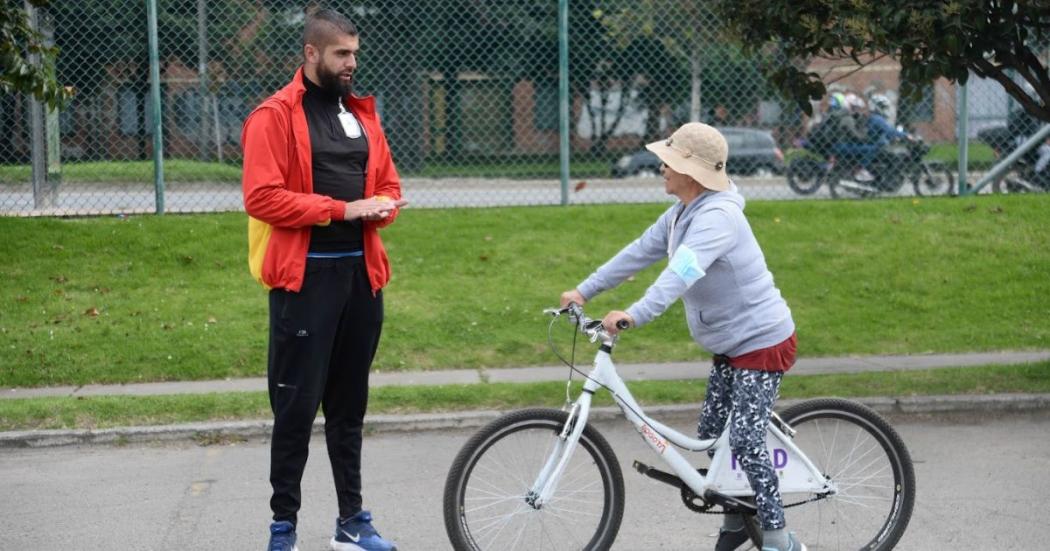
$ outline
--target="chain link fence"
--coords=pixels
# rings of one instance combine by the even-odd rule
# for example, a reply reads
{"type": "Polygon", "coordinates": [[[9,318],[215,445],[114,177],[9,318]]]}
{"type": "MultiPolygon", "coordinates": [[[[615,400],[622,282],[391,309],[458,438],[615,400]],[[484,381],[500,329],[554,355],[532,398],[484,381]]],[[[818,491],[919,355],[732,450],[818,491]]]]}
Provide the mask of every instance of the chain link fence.
{"type": "MultiPolygon", "coordinates": [[[[558,3],[511,0],[375,0],[325,3],[354,19],[361,32],[360,68],[354,82],[358,94],[375,94],[408,198],[423,207],[666,201],[657,163],[643,144],[663,138],[685,121],[700,120],[724,129],[731,151],[729,170],[746,197],[769,199],[867,195],[862,188],[828,184],[855,179],[857,166],[832,168],[828,156],[816,155],[810,137],[833,110],[835,93],[864,100],[857,114],[878,103],[890,124],[906,126],[926,144],[919,154],[907,148],[890,156],[893,166],[863,164],[878,173],[879,195],[923,192],[909,184],[922,167],[940,175],[926,193],[948,193],[958,158],[958,87],[942,80],[925,85],[919,99],[900,97],[899,67],[888,58],[872,60],[863,68],[815,60],[807,66],[824,76],[832,94],[815,104],[813,118],[776,94],[761,75],[762,64],[785,62],[772,53],[748,57],[732,42],[704,3],[651,0],[574,0],[568,3],[568,97],[560,95],[558,3]],[[561,180],[562,102],[567,102],[568,181],[561,180]]],[[[60,48],[57,79],[75,91],[71,104],[53,113],[21,95],[0,95],[0,215],[226,211],[240,209],[240,128],[250,109],[286,83],[301,62],[303,3],[283,0],[78,0],[31,11],[38,27],[60,48]],[[147,4],[156,1],[163,146],[163,186],[155,185],[147,4]]],[[[969,135],[1004,125],[1013,107],[1000,85],[972,80],[968,97],[969,135]]],[[[970,171],[985,170],[994,160],[989,146],[974,138],[969,149],[970,171]]],[[[0,0],[27,10],[23,1],[0,0]]]]}

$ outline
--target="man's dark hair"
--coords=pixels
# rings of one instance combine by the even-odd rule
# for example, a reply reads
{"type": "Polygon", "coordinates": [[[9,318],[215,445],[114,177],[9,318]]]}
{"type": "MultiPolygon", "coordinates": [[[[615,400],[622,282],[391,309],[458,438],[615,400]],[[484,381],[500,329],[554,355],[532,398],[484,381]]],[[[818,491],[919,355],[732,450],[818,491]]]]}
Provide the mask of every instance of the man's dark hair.
{"type": "Polygon", "coordinates": [[[321,50],[334,41],[335,37],[342,34],[353,36],[358,36],[358,30],[352,21],[333,9],[324,8],[308,13],[304,30],[303,45],[310,44],[321,50]]]}

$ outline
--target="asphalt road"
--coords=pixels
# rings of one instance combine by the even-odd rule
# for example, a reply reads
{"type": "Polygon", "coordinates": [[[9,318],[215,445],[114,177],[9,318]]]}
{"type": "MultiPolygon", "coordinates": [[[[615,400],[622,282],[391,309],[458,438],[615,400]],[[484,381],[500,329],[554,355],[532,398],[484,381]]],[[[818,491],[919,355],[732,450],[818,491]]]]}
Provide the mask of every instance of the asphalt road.
{"type": "MultiPolygon", "coordinates": [[[[211,549],[256,550],[265,548],[268,522],[268,444],[255,441],[198,446],[193,444],[0,451],[0,549],[157,550],[211,549]]],[[[1050,526],[1045,519],[1050,493],[1050,412],[989,419],[973,418],[893,419],[915,460],[919,496],[911,523],[898,549],[1041,549],[1050,541],[1050,526]]],[[[374,511],[380,532],[398,541],[402,550],[448,550],[441,514],[441,495],[447,467],[469,432],[380,434],[365,440],[365,504],[374,511]]],[[[627,485],[627,508],[616,548],[624,550],[700,550],[713,548],[718,518],[693,514],[679,504],[675,491],[628,470],[631,460],[652,458],[634,431],[622,424],[598,424],[619,455],[627,485]]],[[[335,513],[335,499],[322,438],[315,438],[304,481],[304,506],[300,518],[300,550],[326,550],[335,513]]],[[[683,419],[671,424],[688,431],[693,422],[683,419]]]]}

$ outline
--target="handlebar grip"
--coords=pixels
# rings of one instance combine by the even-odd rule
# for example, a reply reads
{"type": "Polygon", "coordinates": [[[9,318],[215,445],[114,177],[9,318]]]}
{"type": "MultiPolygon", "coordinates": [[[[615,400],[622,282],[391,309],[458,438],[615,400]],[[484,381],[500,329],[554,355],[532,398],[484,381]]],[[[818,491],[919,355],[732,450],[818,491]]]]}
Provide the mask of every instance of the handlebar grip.
{"type": "Polygon", "coordinates": [[[623,319],[616,321],[616,327],[620,330],[625,330],[629,328],[630,328],[630,324],[627,320],[623,319]]]}

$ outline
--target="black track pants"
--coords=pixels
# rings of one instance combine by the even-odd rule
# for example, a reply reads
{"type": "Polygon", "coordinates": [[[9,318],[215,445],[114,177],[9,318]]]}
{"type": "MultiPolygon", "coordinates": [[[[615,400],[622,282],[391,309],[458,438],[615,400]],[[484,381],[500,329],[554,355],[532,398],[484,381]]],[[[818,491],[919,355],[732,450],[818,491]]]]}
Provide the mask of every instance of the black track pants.
{"type": "Polygon", "coordinates": [[[372,294],[363,260],[359,257],[337,259],[308,259],[303,287],[298,294],[276,289],[269,292],[270,336],[268,369],[269,397],[274,416],[271,450],[270,482],[273,488],[271,503],[275,521],[286,520],[295,523],[301,500],[300,485],[308,455],[311,428],[319,406],[323,407],[327,445],[341,517],[351,516],[362,508],[360,467],[363,419],[367,408],[369,370],[379,341],[383,318],[382,293],[372,294]]]}

